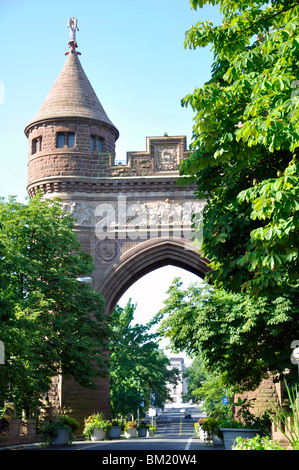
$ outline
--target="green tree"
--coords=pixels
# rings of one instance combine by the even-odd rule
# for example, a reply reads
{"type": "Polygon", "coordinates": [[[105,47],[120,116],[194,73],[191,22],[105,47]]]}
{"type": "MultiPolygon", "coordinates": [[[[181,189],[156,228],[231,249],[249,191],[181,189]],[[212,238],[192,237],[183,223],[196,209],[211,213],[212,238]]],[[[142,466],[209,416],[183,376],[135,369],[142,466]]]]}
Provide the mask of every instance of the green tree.
{"type": "Polygon", "coordinates": [[[190,366],[185,369],[183,376],[187,379],[188,387],[188,392],[182,396],[185,402],[189,402],[198,403],[201,399],[196,392],[197,390],[201,388],[206,379],[207,375],[203,367],[203,363],[200,355],[197,355],[192,362],[190,366]]]}
{"type": "Polygon", "coordinates": [[[175,279],[168,291],[169,297],[164,301],[165,305],[158,316],[161,322],[158,330],[170,340],[170,345],[175,352],[185,351],[192,356],[200,354],[205,369],[214,376],[221,376],[222,385],[229,389],[234,387],[236,391],[254,390],[269,373],[280,374],[286,369],[291,369],[289,376],[290,382],[298,379],[297,367],[292,364],[290,359],[291,353],[290,346],[294,338],[294,334],[299,330],[298,290],[291,287],[280,295],[264,296],[256,299],[251,296],[240,293],[234,293],[221,289],[214,289],[208,286],[193,284],[184,290],[179,279],[175,279]]]}
{"type": "Polygon", "coordinates": [[[124,309],[117,305],[111,317],[111,328],[112,332],[110,342],[110,384],[112,408],[114,415],[130,413],[135,414],[141,402],[144,402],[144,410],[149,408],[150,404],[151,393],[155,393],[155,406],[162,406],[164,401],[169,398],[166,383],[172,383],[176,384],[178,375],[175,370],[168,370],[169,360],[159,348],[158,339],[160,335],[149,331],[155,322],[152,321],[145,325],[136,324],[132,325],[136,304],[132,304],[130,299],[124,309]]]}
{"type": "Polygon", "coordinates": [[[190,105],[195,112],[192,141],[190,155],[180,166],[182,184],[196,183],[196,196],[208,200],[203,215],[203,241],[200,248],[205,256],[210,260],[212,269],[210,276],[216,286],[237,290],[244,288],[255,295],[270,291],[282,282],[294,284],[298,279],[298,200],[299,93],[298,69],[299,47],[299,4],[288,0],[245,2],[217,0],[190,0],[192,8],[197,9],[208,3],[219,6],[223,16],[222,24],[215,27],[211,21],[199,22],[186,33],[186,47],[193,48],[211,46],[214,53],[214,62],[210,80],[201,87],[196,89],[181,101],[184,106],[190,105]]]}
{"type": "Polygon", "coordinates": [[[222,377],[217,375],[208,373],[206,371],[205,377],[205,381],[192,391],[192,397],[197,401],[202,401],[201,409],[209,416],[217,418],[231,418],[232,414],[233,400],[233,388],[228,389],[226,385],[222,383],[222,377]],[[227,398],[227,404],[223,404],[223,398],[227,398]]]}
{"type": "Polygon", "coordinates": [[[1,259],[0,286],[0,337],[5,345],[5,365],[1,365],[0,388],[1,401],[8,399],[8,387],[19,411],[23,409],[27,411],[40,405],[41,394],[48,392],[51,378],[56,375],[73,376],[81,385],[92,388],[96,386],[94,380],[97,376],[107,374],[108,367],[106,357],[103,352],[108,346],[108,333],[103,311],[103,297],[90,287],[73,280],[81,276],[90,276],[94,269],[91,257],[83,251],[78,238],[73,229],[74,225],[72,218],[61,209],[59,200],[45,201],[40,195],[24,204],[19,203],[12,199],[7,202],[2,200],[0,204],[0,249],[1,259]]]}

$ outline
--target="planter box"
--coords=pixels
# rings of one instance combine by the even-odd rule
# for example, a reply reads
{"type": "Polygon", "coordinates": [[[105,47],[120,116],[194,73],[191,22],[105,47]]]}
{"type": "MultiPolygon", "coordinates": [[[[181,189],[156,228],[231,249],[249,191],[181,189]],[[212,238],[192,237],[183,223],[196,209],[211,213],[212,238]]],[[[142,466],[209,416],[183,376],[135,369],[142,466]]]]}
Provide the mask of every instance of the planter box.
{"type": "Polygon", "coordinates": [[[69,444],[69,433],[68,429],[62,428],[56,430],[54,440],[50,443],[54,446],[58,446],[67,445],[69,444]]]}
{"type": "Polygon", "coordinates": [[[220,429],[223,433],[224,444],[225,450],[231,450],[233,446],[234,442],[237,437],[248,438],[250,438],[249,439],[254,437],[258,434],[259,430],[257,429],[250,429],[220,428],[220,429]]]}
{"type": "Polygon", "coordinates": [[[214,434],[212,435],[213,445],[218,446],[223,446],[224,444],[222,439],[216,434],[214,434]]]}
{"type": "Polygon", "coordinates": [[[109,438],[112,439],[116,439],[120,438],[121,434],[121,426],[112,426],[112,427],[109,431],[109,438]]]}
{"type": "Polygon", "coordinates": [[[91,440],[94,441],[104,440],[106,436],[106,431],[102,429],[94,429],[92,434],[91,436],[91,440]]]}
{"type": "Polygon", "coordinates": [[[125,432],[125,437],[129,439],[130,438],[135,438],[136,434],[136,428],[128,428],[125,432]]]}
{"type": "Polygon", "coordinates": [[[138,436],[139,437],[146,437],[147,435],[147,428],[137,428],[138,436]]]}

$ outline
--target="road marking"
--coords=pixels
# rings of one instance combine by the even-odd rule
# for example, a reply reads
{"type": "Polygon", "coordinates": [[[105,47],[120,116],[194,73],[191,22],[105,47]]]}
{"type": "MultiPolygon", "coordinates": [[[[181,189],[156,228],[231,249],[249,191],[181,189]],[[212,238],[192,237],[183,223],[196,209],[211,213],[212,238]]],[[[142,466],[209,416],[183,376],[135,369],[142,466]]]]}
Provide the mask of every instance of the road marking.
{"type": "Polygon", "coordinates": [[[179,432],[178,436],[181,436],[182,432],[182,416],[180,420],[180,425],[179,432]]]}
{"type": "Polygon", "coordinates": [[[97,447],[99,445],[99,441],[98,443],[90,445],[89,444],[87,448],[87,446],[82,446],[82,448],[80,447],[79,449],[79,446],[76,450],[78,451],[83,450],[87,450],[93,447],[97,447]]]}
{"type": "Polygon", "coordinates": [[[190,438],[189,439],[185,447],[185,450],[189,450],[189,449],[191,445],[193,437],[192,439],[192,437],[190,438]]]}

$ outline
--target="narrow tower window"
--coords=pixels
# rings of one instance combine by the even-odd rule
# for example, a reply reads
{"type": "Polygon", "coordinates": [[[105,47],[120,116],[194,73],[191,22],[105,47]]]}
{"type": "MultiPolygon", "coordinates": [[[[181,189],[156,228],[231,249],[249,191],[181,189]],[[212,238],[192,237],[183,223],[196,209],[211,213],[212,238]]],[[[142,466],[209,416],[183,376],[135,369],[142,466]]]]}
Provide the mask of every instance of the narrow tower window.
{"type": "Polygon", "coordinates": [[[97,141],[97,150],[100,152],[102,152],[103,144],[103,140],[102,138],[98,138],[97,141]]]}
{"type": "Polygon", "coordinates": [[[57,133],[57,148],[64,148],[65,141],[65,137],[64,133],[57,133]]]}
{"type": "Polygon", "coordinates": [[[73,133],[68,133],[67,136],[67,146],[70,148],[74,148],[75,146],[75,134],[73,133]]]}
{"type": "Polygon", "coordinates": [[[94,151],[102,152],[103,144],[103,139],[97,136],[93,135],[91,135],[90,138],[90,148],[93,152],[94,151]]]}
{"type": "Polygon", "coordinates": [[[94,151],[95,149],[95,136],[91,135],[90,138],[90,147],[91,151],[94,151]]]}

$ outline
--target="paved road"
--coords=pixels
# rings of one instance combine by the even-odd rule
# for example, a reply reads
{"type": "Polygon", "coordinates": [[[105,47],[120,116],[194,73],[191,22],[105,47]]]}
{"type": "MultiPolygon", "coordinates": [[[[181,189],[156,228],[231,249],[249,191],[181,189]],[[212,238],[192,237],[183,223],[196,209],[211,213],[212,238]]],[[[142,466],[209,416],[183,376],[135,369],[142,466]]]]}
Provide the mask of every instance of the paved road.
{"type": "MultiPolygon", "coordinates": [[[[132,455],[140,455],[143,459],[147,455],[151,458],[151,452],[155,453],[168,450],[173,454],[191,454],[189,453],[205,450],[223,450],[223,447],[214,447],[194,437],[194,429],[193,424],[203,415],[198,408],[190,408],[191,414],[191,419],[186,419],[179,409],[170,409],[160,414],[157,420],[157,430],[154,437],[129,439],[108,440],[95,442],[89,441],[74,441],[71,446],[65,447],[52,447],[51,450],[75,450],[79,451],[94,450],[98,450],[103,452],[102,456],[118,456],[120,451],[126,451],[132,455]]],[[[30,449],[26,447],[22,449],[30,449]]]]}

